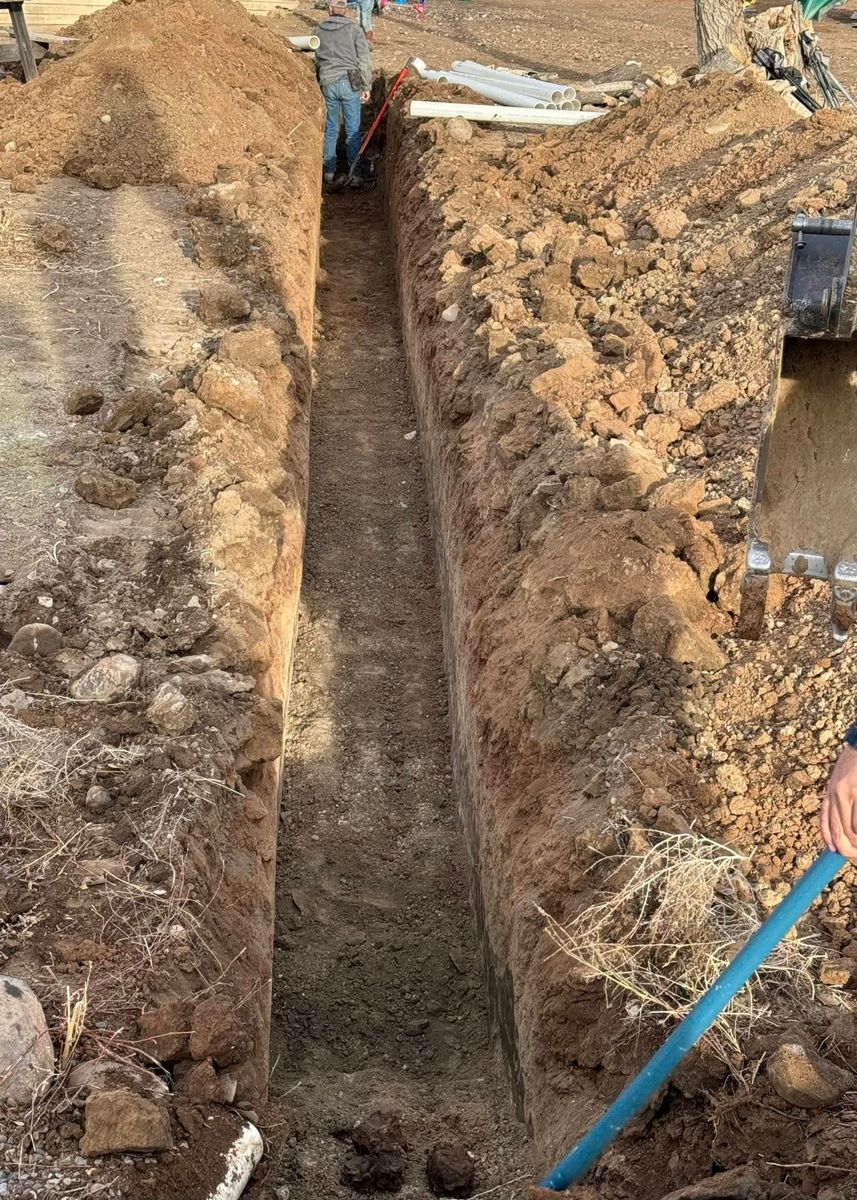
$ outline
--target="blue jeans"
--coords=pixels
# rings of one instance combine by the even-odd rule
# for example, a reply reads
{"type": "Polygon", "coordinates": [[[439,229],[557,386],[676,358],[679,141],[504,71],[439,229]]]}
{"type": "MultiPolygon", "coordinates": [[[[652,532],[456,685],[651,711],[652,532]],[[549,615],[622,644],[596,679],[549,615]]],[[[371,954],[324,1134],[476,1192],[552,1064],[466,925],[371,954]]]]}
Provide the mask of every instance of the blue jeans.
{"type": "Polygon", "coordinates": [[[337,163],[337,147],[341,115],[344,120],[346,140],[346,156],[349,170],[357,155],[361,141],[361,106],[360,93],[353,90],[347,75],[325,86],[322,90],[325,98],[327,111],[323,149],[323,170],[326,177],[335,175],[337,163]]]}
{"type": "Polygon", "coordinates": [[[364,32],[373,30],[373,12],[375,0],[357,0],[357,5],[359,25],[364,32]]]}

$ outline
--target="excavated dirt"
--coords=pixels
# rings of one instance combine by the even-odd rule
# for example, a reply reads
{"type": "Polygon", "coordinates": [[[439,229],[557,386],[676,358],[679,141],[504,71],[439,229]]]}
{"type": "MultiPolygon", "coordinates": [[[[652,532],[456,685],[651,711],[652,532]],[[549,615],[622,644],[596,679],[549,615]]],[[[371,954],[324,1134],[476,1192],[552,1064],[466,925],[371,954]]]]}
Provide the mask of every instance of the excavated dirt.
{"type": "Polygon", "coordinates": [[[822,554],[830,570],[842,559],[852,558],[857,550],[857,512],[850,484],[854,469],[852,434],[857,416],[857,354],[852,344],[790,340],[785,345],[779,390],[771,428],[764,482],[757,518],[757,534],[769,543],[774,562],[781,564],[795,550],[809,550],[822,554]]]}
{"type": "Polygon", "coordinates": [[[2,288],[3,460],[2,717],[4,867],[0,882],[0,970],[30,983],[42,1002],[63,1067],[32,1111],[2,1113],[4,1195],[41,1197],[94,1194],[203,1196],[217,1186],[227,1143],[267,1086],[278,770],[302,557],[314,292],[319,212],[320,104],[310,68],[230,2],[154,0],[109,9],[89,23],[86,46],[26,88],[7,80],[0,88],[6,171],[13,181],[2,190],[2,288]],[[80,1081],[96,1061],[119,1063],[126,1092],[157,1094],[173,1125],[144,1159],[81,1159],[110,1132],[80,1081]],[[173,125],[177,141],[145,136],[159,110],[173,125]],[[66,997],[84,1013],[80,1041],[69,1041],[66,997]],[[231,81],[258,85],[252,122],[231,81]],[[58,174],[70,152],[92,164],[75,179],[58,174]],[[228,68],[204,48],[245,47],[228,68]],[[131,87],[123,66],[140,72],[131,87]]]}
{"type": "MultiPolygon", "coordinates": [[[[463,144],[440,122],[394,124],[391,199],[399,250],[405,329],[439,543],[452,691],[456,784],[463,802],[496,1017],[539,1157],[546,1162],[573,1141],[664,1035],[624,994],[584,980],[545,940],[537,904],[562,922],[613,887],[599,857],[634,851],[650,829],[678,833],[691,825],[753,857],[746,874],[762,915],[821,848],[815,817],[831,756],[853,715],[854,667],[829,641],[822,590],[796,584],[778,590],[760,646],[732,637],[758,434],[767,397],[792,211],[841,216],[853,207],[854,121],[829,112],[802,123],[758,80],[716,78],[660,90],[582,131],[533,136],[479,132],[463,144]]],[[[594,1178],[603,1197],[656,1197],[730,1167],[743,1168],[735,1196],[835,1196],[856,1164],[845,1147],[852,1117],[847,1099],[812,1119],[776,1094],[764,1060],[784,1040],[824,1048],[835,1062],[857,1067],[850,981],[856,944],[848,876],[833,885],[807,926],[821,937],[822,962],[815,1000],[769,997],[770,1009],[726,1065],[709,1052],[698,1054],[658,1103],[604,1159],[594,1178]]]]}

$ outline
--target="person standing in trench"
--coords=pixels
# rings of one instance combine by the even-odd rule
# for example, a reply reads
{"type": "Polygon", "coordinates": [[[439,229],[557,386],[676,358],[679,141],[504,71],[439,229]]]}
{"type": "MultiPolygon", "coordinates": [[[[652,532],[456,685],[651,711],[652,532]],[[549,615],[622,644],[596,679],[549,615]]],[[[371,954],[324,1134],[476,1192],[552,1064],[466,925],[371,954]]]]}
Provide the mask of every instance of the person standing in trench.
{"type": "Polygon", "coordinates": [[[327,113],[324,137],[324,183],[328,186],[334,184],[337,164],[337,146],[341,119],[345,126],[347,167],[350,172],[357,155],[361,140],[361,104],[369,99],[372,77],[369,46],[363,31],[348,14],[347,0],[330,0],[328,15],[314,30],[320,44],[315,53],[318,80],[325,98],[327,113]]]}

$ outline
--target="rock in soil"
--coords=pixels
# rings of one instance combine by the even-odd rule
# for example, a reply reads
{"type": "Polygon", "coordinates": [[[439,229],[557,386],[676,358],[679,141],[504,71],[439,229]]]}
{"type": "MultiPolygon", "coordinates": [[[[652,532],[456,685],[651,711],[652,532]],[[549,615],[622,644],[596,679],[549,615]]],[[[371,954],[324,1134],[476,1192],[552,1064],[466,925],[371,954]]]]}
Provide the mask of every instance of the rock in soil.
{"type": "Polygon", "coordinates": [[[691,1185],[669,1193],[663,1200],[752,1200],[760,1194],[761,1181],[758,1172],[753,1168],[746,1165],[731,1170],[725,1171],[691,1185]]]}
{"type": "Polygon", "coordinates": [[[767,1075],[774,1089],[782,1099],[798,1107],[812,1109],[828,1107],[838,1102],[846,1091],[854,1087],[855,1079],[850,1073],[824,1060],[797,1042],[780,1046],[770,1058],[767,1065],[767,1075]]]}
{"type": "Polygon", "coordinates": [[[105,468],[86,468],[77,478],[74,485],[76,493],[86,502],[105,508],[115,510],[125,508],[135,500],[139,494],[139,486],[133,480],[119,475],[105,468]]]}
{"type": "Polygon", "coordinates": [[[81,1152],[88,1157],[114,1153],[141,1152],[158,1152],[171,1149],[173,1144],[168,1112],[157,1104],[127,1091],[117,1090],[89,1094],[86,1104],[86,1129],[80,1144],[81,1152]]]}
{"type": "Polygon", "coordinates": [[[383,1150],[368,1154],[350,1152],[343,1166],[341,1179],[343,1183],[357,1191],[370,1191],[393,1192],[398,1191],[403,1185],[407,1164],[404,1152],[400,1150],[383,1150]]]}
{"type": "Polygon", "coordinates": [[[47,221],[40,227],[35,236],[35,243],[40,249],[47,250],[57,253],[66,253],[73,249],[73,241],[71,233],[67,225],[59,221],[47,221]]]}
{"type": "Polygon", "coordinates": [[[379,1110],[358,1122],[354,1127],[350,1135],[354,1148],[358,1153],[367,1154],[385,1150],[408,1149],[399,1115],[379,1110]]]}
{"type": "Polygon", "coordinates": [[[453,1144],[438,1144],[429,1151],[426,1168],[429,1185],[433,1193],[438,1196],[469,1197],[473,1192],[476,1171],[475,1162],[464,1146],[453,1144]]]}
{"type": "Polygon", "coordinates": [[[39,623],[32,623],[20,627],[16,632],[11,641],[8,648],[9,652],[24,657],[39,657],[51,655],[60,649],[62,645],[62,637],[59,631],[50,625],[39,623]]]}
{"type": "Polygon", "coordinates": [[[146,712],[148,719],[162,734],[177,736],[187,732],[193,725],[196,719],[196,712],[193,704],[174,682],[168,681],[160,686],[146,712]]]}
{"type": "Polygon", "coordinates": [[[129,1092],[154,1103],[163,1103],[170,1093],[162,1079],[151,1071],[132,1063],[106,1059],[93,1059],[77,1064],[68,1075],[67,1090],[69,1094],[82,1100],[96,1093],[121,1091],[129,1092]]]}
{"type": "Polygon", "coordinates": [[[114,802],[113,798],[107,789],[102,786],[94,785],[88,789],[84,802],[86,808],[93,812],[98,814],[106,812],[113,806],[114,802]]]}
{"type": "Polygon", "coordinates": [[[73,699],[103,703],[112,703],[126,698],[137,679],[139,672],[139,663],[130,655],[119,653],[102,659],[82,674],[71,685],[69,691],[73,699]]]}
{"type": "Polygon", "coordinates": [[[201,287],[199,297],[199,315],[202,321],[208,324],[219,324],[224,322],[246,318],[251,310],[250,304],[238,287],[228,283],[212,283],[201,287]]]}
{"type": "Polygon", "coordinates": [[[72,415],[91,415],[99,411],[104,402],[104,394],[100,389],[91,385],[83,384],[75,387],[66,397],[65,406],[66,412],[72,415]]]}
{"type": "Polygon", "coordinates": [[[31,988],[22,980],[4,975],[0,977],[0,1101],[17,1106],[28,1106],[54,1072],[54,1053],[42,1007],[31,988]]]}

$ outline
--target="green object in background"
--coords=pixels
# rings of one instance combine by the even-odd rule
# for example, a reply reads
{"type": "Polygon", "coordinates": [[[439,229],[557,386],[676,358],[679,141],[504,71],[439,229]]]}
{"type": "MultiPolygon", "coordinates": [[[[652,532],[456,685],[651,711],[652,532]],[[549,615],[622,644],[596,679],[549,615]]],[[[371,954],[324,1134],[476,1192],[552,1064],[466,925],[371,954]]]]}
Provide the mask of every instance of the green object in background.
{"type": "Polygon", "coordinates": [[[804,17],[809,20],[817,20],[822,16],[830,9],[844,2],[844,0],[800,0],[802,12],[804,17]]]}

